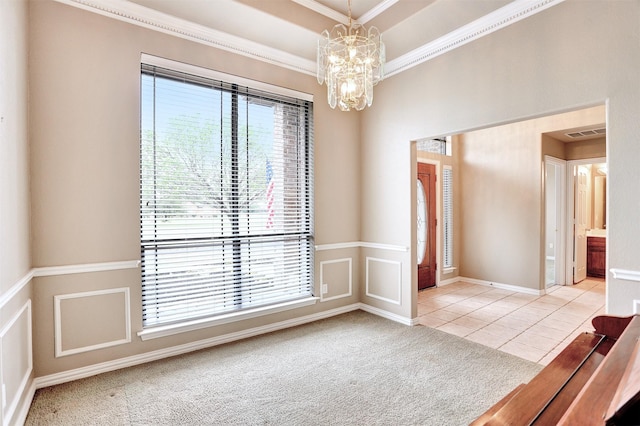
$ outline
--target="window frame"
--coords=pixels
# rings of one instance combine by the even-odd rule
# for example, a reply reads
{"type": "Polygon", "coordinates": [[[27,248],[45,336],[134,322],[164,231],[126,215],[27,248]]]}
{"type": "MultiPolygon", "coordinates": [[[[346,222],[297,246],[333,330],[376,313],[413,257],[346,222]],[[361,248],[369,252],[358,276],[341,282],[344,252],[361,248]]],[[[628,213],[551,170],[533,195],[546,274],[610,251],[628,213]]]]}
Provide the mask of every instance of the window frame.
{"type": "Polygon", "coordinates": [[[454,211],[453,182],[453,168],[449,165],[444,165],[442,171],[442,219],[443,224],[442,233],[442,239],[443,243],[442,252],[442,258],[443,272],[446,273],[453,271],[455,269],[454,262],[454,240],[453,236],[454,228],[454,220],[453,215],[454,211]]]}
{"type": "MultiPolygon", "coordinates": [[[[314,294],[314,256],[313,249],[314,231],[313,208],[313,123],[312,106],[313,96],[308,94],[211,70],[149,55],[143,54],[141,58],[141,81],[144,74],[143,66],[151,66],[166,69],[176,73],[187,74],[232,85],[242,86],[254,90],[272,94],[275,100],[280,96],[285,96],[309,103],[309,115],[305,121],[305,141],[296,143],[303,143],[306,154],[304,164],[306,172],[305,181],[307,188],[303,208],[308,218],[303,224],[308,230],[311,247],[303,267],[308,268],[310,293],[306,296],[284,301],[219,313],[210,316],[191,318],[165,324],[143,325],[143,330],[137,334],[144,340],[231,322],[315,304],[318,299],[314,294]]],[[[143,227],[141,215],[141,256],[145,255],[142,236],[143,227]]],[[[140,143],[142,144],[142,115],[140,143]]],[[[142,173],[140,176],[142,188],[142,173]]],[[[144,287],[144,278],[141,274],[144,287]]],[[[140,91],[142,97],[142,85],[140,91]]],[[[140,197],[142,203],[142,191],[140,197]]],[[[140,214],[142,215],[142,205],[140,214]]]]}

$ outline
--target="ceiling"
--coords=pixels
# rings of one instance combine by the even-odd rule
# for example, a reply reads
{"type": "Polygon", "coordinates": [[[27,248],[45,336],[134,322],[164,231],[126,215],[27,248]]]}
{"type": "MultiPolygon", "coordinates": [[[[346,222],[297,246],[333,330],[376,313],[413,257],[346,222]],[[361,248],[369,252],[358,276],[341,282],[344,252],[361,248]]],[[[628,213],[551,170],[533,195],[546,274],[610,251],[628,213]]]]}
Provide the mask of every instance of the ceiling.
{"type": "MultiPolygon", "coordinates": [[[[69,5],[220,48],[315,76],[317,42],[322,31],[340,23],[348,25],[349,0],[55,0],[69,5]]],[[[387,62],[385,66],[386,77],[401,72],[453,49],[543,11],[565,0],[351,0],[351,17],[367,27],[375,26],[379,29],[386,47],[387,62]]],[[[602,134],[586,135],[576,138],[567,134],[586,129],[568,129],[548,134],[564,142],[576,142],[602,136],[602,134]]],[[[587,131],[597,128],[604,129],[604,124],[588,126],[587,131]]]]}
{"type": "Polygon", "coordinates": [[[565,129],[546,133],[544,134],[565,143],[569,143],[578,142],[596,139],[606,138],[606,123],[597,123],[575,128],[565,129]]]}
{"type": "MultiPolygon", "coordinates": [[[[341,22],[348,23],[348,0],[55,0],[61,2],[147,27],[229,50],[309,74],[315,74],[316,46],[321,32],[341,22]]],[[[386,76],[392,75],[558,4],[564,0],[352,0],[352,18],[368,27],[376,26],[382,33],[387,55],[386,76]]]]}
{"type": "MultiPolygon", "coordinates": [[[[352,18],[367,27],[376,26],[381,32],[387,48],[388,60],[392,60],[410,51],[435,40],[510,3],[510,0],[352,0],[352,18]]],[[[260,6],[261,10],[295,25],[299,30],[294,40],[299,42],[297,47],[300,55],[315,60],[318,35],[325,29],[329,30],[340,21],[344,24],[348,24],[348,0],[238,0],[240,3],[254,7],[260,6]],[[286,15],[279,10],[286,10],[293,13],[286,15]]]]}
{"type": "MultiPolygon", "coordinates": [[[[311,60],[315,60],[317,40],[324,29],[330,29],[340,21],[348,23],[348,0],[129,0],[134,3],[201,25],[218,30],[311,60]]],[[[352,17],[367,26],[376,26],[382,33],[387,49],[388,59],[391,60],[470,22],[480,18],[508,4],[511,0],[352,0],[352,17]]]]}

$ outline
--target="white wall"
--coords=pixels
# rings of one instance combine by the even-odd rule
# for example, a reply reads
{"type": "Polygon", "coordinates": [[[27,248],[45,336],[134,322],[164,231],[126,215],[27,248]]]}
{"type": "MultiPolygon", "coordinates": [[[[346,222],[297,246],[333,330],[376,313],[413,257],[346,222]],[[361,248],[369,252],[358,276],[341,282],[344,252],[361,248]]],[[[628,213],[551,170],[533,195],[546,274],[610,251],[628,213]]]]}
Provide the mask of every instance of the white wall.
{"type": "Polygon", "coordinates": [[[24,419],[33,391],[31,336],[31,289],[29,171],[28,155],[29,151],[27,107],[28,27],[28,5],[26,0],[5,0],[0,3],[0,304],[0,383],[5,387],[0,402],[0,422],[4,424],[19,424],[24,419]]]}
{"type": "MultiPolygon", "coordinates": [[[[607,103],[608,149],[607,155],[610,172],[608,179],[609,215],[608,267],[640,271],[640,229],[635,222],[639,202],[634,186],[640,179],[637,161],[640,156],[640,120],[640,79],[636,76],[640,65],[640,3],[636,1],[580,1],[568,0],[538,14],[390,78],[377,86],[374,105],[363,114],[363,137],[368,149],[363,151],[363,173],[362,232],[362,239],[410,246],[412,235],[412,187],[414,168],[409,141],[428,136],[452,134],[607,103]]],[[[640,286],[635,282],[616,279],[609,273],[607,306],[610,313],[626,314],[632,311],[632,299],[640,299],[640,286]]],[[[403,266],[402,293],[411,295],[413,251],[400,257],[403,266]]],[[[401,306],[379,305],[407,316],[415,315],[411,298],[403,299],[401,306]]],[[[542,210],[530,225],[539,232],[542,210]]],[[[478,242],[478,251],[483,249],[482,242],[478,242]]]]}
{"type": "Polygon", "coordinates": [[[359,247],[350,244],[335,247],[331,245],[360,241],[360,166],[359,121],[357,116],[331,110],[326,103],[326,93],[313,76],[303,74],[49,0],[30,1],[30,74],[31,106],[30,110],[33,265],[38,273],[34,281],[34,318],[37,330],[34,363],[38,386],[91,372],[91,366],[102,365],[104,369],[128,363],[135,363],[223,340],[283,324],[293,324],[297,318],[317,318],[336,309],[352,309],[359,300],[359,247]],[[140,62],[142,53],[153,55],[304,92],[314,95],[315,193],[315,243],[324,248],[316,253],[315,285],[318,296],[321,274],[329,288],[324,298],[312,306],[143,341],[136,333],[142,330],[140,270],[135,265],[140,256],[139,203],[139,132],[140,62]],[[96,300],[109,306],[107,318],[73,313],[89,312],[96,300]],[[64,300],[59,309],[67,320],[55,323],[54,297],[64,300]],[[129,297],[129,323],[123,315],[129,297]],[[56,349],[56,338],[63,339],[62,350],[56,349]],[[127,341],[125,330],[130,331],[131,341],[127,341]]]}

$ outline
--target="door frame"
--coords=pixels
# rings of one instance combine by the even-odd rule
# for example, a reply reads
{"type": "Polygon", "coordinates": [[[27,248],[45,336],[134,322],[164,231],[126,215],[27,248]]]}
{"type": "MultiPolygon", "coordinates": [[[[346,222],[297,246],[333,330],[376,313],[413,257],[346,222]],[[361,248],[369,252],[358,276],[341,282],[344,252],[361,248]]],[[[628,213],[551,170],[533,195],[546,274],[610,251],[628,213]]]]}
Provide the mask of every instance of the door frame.
{"type": "MultiPolygon", "coordinates": [[[[566,220],[567,214],[566,190],[567,186],[567,161],[546,154],[544,158],[545,176],[545,193],[546,195],[546,169],[550,164],[556,167],[555,191],[556,207],[555,211],[557,231],[555,265],[555,275],[554,279],[556,285],[566,285],[566,257],[567,243],[565,230],[567,226],[566,220]]],[[[546,234],[544,243],[545,247],[542,253],[543,257],[543,265],[545,265],[543,277],[546,277],[546,234]]],[[[543,288],[547,288],[546,281],[544,278],[543,288]]],[[[545,195],[545,215],[546,217],[546,197],[545,195]]]]}
{"type": "MultiPolygon", "coordinates": [[[[574,225],[575,181],[574,170],[576,166],[593,164],[598,163],[603,163],[608,164],[606,156],[593,158],[566,161],[567,166],[566,201],[566,218],[565,223],[567,247],[565,261],[565,282],[569,285],[573,285],[574,275],[574,245],[567,244],[574,239],[574,225]]],[[[608,208],[608,202],[607,204],[605,208],[608,208]]]]}
{"type": "MultiPolygon", "coordinates": [[[[436,263],[439,267],[441,263],[441,250],[442,238],[440,230],[441,228],[441,183],[441,163],[439,160],[435,160],[423,158],[418,158],[416,163],[430,164],[435,166],[436,182],[435,188],[436,190],[436,263]]],[[[417,198],[417,187],[416,183],[417,177],[417,165],[416,167],[416,173],[412,184],[415,192],[414,199],[417,198]]],[[[435,276],[435,286],[438,287],[440,280],[440,268],[438,267],[435,276]]],[[[412,260],[413,269],[417,270],[417,260],[415,255],[412,260]]],[[[416,234],[416,228],[412,224],[413,234],[416,234]]],[[[414,284],[417,289],[418,284],[416,275],[416,283],[414,284]]]]}

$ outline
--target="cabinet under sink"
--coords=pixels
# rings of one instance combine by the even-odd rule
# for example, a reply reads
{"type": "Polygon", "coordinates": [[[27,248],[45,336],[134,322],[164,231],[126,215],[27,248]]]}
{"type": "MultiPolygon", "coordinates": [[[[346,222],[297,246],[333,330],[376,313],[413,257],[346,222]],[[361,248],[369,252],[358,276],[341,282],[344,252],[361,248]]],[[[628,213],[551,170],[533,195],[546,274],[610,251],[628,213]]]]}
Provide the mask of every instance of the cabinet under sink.
{"type": "Polygon", "coordinates": [[[606,274],[606,238],[604,237],[587,236],[587,276],[592,277],[605,278],[606,274]]]}

